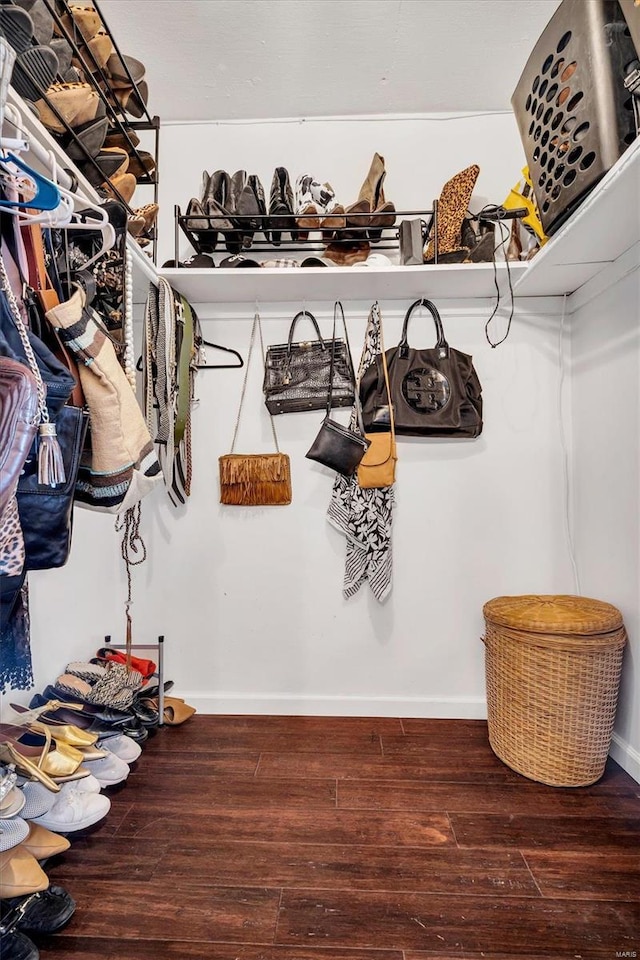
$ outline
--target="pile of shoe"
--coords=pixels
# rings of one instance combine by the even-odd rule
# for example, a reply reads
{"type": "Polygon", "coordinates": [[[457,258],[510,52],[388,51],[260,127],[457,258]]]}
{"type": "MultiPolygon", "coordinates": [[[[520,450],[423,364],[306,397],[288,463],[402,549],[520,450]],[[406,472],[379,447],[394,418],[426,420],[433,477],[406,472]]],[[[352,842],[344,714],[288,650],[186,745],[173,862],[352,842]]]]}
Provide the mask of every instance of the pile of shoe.
{"type": "MultiPolygon", "coordinates": [[[[144,64],[130,55],[116,53],[110,34],[95,7],[73,4],[60,6],[60,15],[53,16],[43,0],[4,0],[0,6],[0,32],[16,53],[11,83],[93,186],[106,197],[116,198],[130,205],[137,183],[155,183],[156,162],[151,153],[138,148],[141,142],[126,117],[140,118],[144,115],[149,94],[144,64]]],[[[148,204],[135,210],[131,232],[142,246],[153,238],[158,205],[148,204]]]]}
{"type": "Polygon", "coordinates": [[[256,233],[263,232],[266,242],[278,247],[287,233],[293,243],[306,242],[311,232],[319,232],[327,246],[326,257],[347,265],[366,258],[370,241],[376,242],[381,238],[383,229],[391,227],[395,224],[395,205],[385,198],[383,185],[386,174],[384,158],[376,153],[356,201],[346,206],[338,202],[333,188],[329,182],[321,182],[308,173],[298,176],[295,183],[295,199],[288,171],[285,167],[276,167],[272,177],[268,209],[262,184],[256,175],[248,176],[242,169],[231,176],[222,169],[210,175],[205,171],[201,196],[190,200],[186,209],[185,226],[194,236],[198,250],[203,254],[215,251],[221,234],[228,252],[236,254],[251,247],[256,233]]]}
{"type": "MultiPolygon", "coordinates": [[[[16,704],[3,709],[3,721],[0,725],[0,957],[4,960],[37,960],[40,953],[26,934],[54,933],[72,918],[76,905],[63,887],[51,886],[42,863],[67,851],[78,833],[98,824],[108,815],[112,801],[101,791],[126,782],[131,766],[141,757],[142,745],[159,724],[158,681],[154,662],[131,656],[131,666],[123,653],[103,647],[91,661],[69,663],[54,684],[32,698],[29,708],[16,704]]],[[[164,697],[164,723],[172,726],[182,724],[196,712],[180,698],[164,697]]]]}

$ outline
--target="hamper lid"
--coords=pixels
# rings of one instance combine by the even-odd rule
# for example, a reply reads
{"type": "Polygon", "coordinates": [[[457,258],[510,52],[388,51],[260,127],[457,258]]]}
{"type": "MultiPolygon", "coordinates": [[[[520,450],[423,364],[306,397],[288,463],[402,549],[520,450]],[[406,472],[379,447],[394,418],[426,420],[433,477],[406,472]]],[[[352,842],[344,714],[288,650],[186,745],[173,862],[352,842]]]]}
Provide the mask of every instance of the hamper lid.
{"type": "Polygon", "coordinates": [[[487,620],[503,626],[543,633],[579,634],[583,635],[604,633],[619,629],[623,624],[623,619],[619,610],[610,604],[590,598],[568,595],[525,595],[497,597],[487,602],[482,609],[487,620]]]}

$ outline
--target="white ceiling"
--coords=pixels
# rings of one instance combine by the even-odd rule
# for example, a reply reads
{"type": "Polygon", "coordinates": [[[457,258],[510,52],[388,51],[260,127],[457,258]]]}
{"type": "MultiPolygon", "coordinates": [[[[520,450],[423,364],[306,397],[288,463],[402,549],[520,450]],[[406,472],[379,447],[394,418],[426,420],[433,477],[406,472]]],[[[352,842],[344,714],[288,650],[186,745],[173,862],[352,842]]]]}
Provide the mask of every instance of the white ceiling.
{"type": "Polygon", "coordinates": [[[164,121],[451,112],[510,110],[510,98],[531,50],[561,0],[102,0],[100,7],[122,52],[136,57],[145,63],[150,91],[149,110],[164,121]]]}

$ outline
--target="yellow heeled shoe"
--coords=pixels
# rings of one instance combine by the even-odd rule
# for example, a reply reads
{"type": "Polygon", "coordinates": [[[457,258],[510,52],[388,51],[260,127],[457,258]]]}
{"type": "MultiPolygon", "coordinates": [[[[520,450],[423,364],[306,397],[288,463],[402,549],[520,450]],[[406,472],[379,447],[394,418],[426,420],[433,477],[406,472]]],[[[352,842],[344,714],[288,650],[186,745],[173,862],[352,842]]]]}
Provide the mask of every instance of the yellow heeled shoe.
{"type": "Polygon", "coordinates": [[[61,741],[72,747],[79,749],[91,747],[96,743],[98,738],[97,734],[88,733],[72,724],[50,724],[44,721],[34,720],[29,725],[33,731],[43,733],[45,729],[49,729],[53,738],[57,742],[61,741]]]}
{"type": "Polygon", "coordinates": [[[17,772],[31,780],[38,781],[50,790],[56,793],[60,791],[60,785],[53,780],[34,763],[27,757],[19,752],[11,742],[0,742],[0,760],[8,764],[13,764],[17,772]]]}

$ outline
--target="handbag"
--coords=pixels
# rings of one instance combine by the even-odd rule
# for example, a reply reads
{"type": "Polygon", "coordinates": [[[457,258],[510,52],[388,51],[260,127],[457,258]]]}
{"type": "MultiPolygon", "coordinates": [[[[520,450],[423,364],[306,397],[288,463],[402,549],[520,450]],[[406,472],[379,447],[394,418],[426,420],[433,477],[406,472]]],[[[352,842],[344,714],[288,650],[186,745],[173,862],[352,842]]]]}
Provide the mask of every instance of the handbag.
{"type": "Polygon", "coordinates": [[[258,330],[263,360],[264,363],[264,347],[259,313],[255,312],[241,396],[230,453],[219,457],[220,502],[227,505],[244,506],[283,505],[290,504],[292,499],[290,464],[289,456],[280,452],[274,422],[270,412],[270,419],[276,450],[276,454],[233,454],[235,446],[246,389],[256,330],[258,330]]]}
{"type": "MultiPolygon", "coordinates": [[[[365,438],[359,398],[356,390],[354,401],[357,422],[360,433],[356,432],[331,419],[333,392],[333,380],[334,366],[332,357],[329,378],[329,390],[325,418],[315,439],[306,456],[346,476],[352,476],[369,446],[369,441],[365,438]]],[[[334,305],[334,316],[333,337],[335,338],[336,317],[338,307],[340,308],[345,335],[345,340],[350,361],[350,352],[347,329],[342,304],[337,300],[334,305]]]]}
{"type": "Polygon", "coordinates": [[[389,379],[383,340],[381,318],[380,319],[380,335],[381,357],[384,375],[390,419],[390,431],[370,433],[365,436],[371,443],[357,469],[357,477],[359,486],[365,489],[389,487],[395,482],[395,471],[397,459],[397,453],[393,407],[391,403],[389,379]]]}
{"type": "Polygon", "coordinates": [[[482,390],[471,356],[450,347],[446,340],[440,316],[434,304],[427,299],[419,299],[410,306],[405,316],[399,345],[385,352],[390,388],[387,395],[381,355],[365,371],[359,383],[365,429],[372,432],[385,431],[391,427],[389,397],[393,410],[395,431],[397,435],[454,438],[477,438],[482,430],[482,390]],[[414,310],[422,305],[432,313],[438,339],[435,348],[420,350],[408,347],[407,336],[408,321],[414,310]]]}
{"type": "MultiPolygon", "coordinates": [[[[49,458],[45,457],[48,476],[42,477],[42,457],[43,437],[38,434],[28,450],[17,485],[16,493],[18,513],[25,547],[25,570],[46,569],[63,565],[68,557],[71,543],[72,511],[81,452],[89,416],[81,409],[67,405],[75,382],[66,367],[57,359],[40,338],[25,328],[10,289],[6,284],[0,310],[0,355],[9,357],[29,367],[34,375],[43,384],[44,408],[47,420],[42,421],[43,410],[39,411],[40,429],[44,426],[53,428],[56,442],[55,479],[51,476],[49,458]]],[[[0,275],[5,279],[4,265],[0,258],[0,275]]]]}
{"type": "Polygon", "coordinates": [[[401,265],[422,265],[424,261],[424,246],[426,230],[426,224],[420,219],[415,219],[411,220],[402,220],[399,229],[399,239],[400,261],[401,265]]]}
{"type": "Polygon", "coordinates": [[[267,347],[263,387],[266,406],[271,414],[323,409],[327,401],[332,363],[334,368],[333,405],[337,407],[353,406],[355,392],[355,377],[347,344],[342,340],[325,341],[322,337],[316,318],[304,309],[296,314],[291,324],[287,343],[267,347]],[[307,316],[314,325],[318,339],[293,343],[294,331],[299,318],[307,316]]]}

